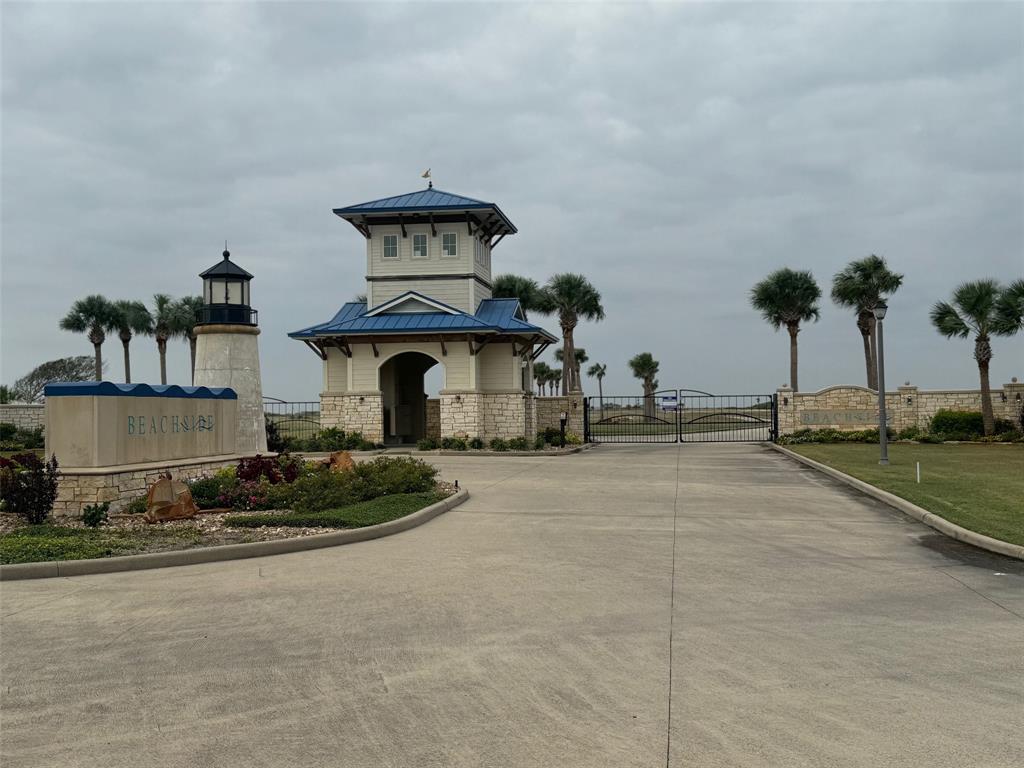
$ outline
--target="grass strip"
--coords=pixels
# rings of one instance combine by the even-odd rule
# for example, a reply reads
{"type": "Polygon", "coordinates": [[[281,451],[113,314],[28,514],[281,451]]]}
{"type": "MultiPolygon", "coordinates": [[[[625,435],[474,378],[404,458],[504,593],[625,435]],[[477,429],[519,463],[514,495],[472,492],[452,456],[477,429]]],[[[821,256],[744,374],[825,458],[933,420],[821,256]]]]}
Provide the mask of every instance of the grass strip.
{"type": "Polygon", "coordinates": [[[969,445],[890,444],[889,449],[890,465],[878,465],[879,451],[877,444],[803,444],[785,446],[793,451],[899,496],[964,528],[1014,544],[1024,545],[1024,445],[991,444],[969,445]],[[919,461],[921,469],[921,483],[917,483],[915,470],[919,461]]]}
{"type": "Polygon", "coordinates": [[[177,545],[198,540],[199,531],[187,529],[169,529],[140,532],[110,529],[82,529],[49,524],[21,527],[0,537],[0,563],[8,564],[62,560],[75,560],[99,558],[140,553],[154,547],[163,548],[170,544],[177,545]]]}
{"type": "Polygon", "coordinates": [[[358,528],[383,523],[409,515],[446,497],[435,492],[388,495],[340,508],[314,512],[301,513],[297,512],[265,513],[225,517],[224,524],[231,527],[276,527],[280,526],[299,527],[358,528]]]}

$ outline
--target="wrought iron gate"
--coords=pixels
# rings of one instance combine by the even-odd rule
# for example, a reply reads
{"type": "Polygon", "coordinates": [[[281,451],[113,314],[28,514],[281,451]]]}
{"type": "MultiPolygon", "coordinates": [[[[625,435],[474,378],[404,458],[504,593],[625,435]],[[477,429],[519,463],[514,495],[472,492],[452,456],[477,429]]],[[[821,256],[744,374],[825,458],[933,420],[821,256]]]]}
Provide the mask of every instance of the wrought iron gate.
{"type": "Polygon", "coordinates": [[[588,442],[607,443],[745,442],[774,442],[778,434],[777,404],[775,395],[713,395],[699,390],[660,390],[651,395],[590,397],[585,400],[585,431],[588,442]]]}

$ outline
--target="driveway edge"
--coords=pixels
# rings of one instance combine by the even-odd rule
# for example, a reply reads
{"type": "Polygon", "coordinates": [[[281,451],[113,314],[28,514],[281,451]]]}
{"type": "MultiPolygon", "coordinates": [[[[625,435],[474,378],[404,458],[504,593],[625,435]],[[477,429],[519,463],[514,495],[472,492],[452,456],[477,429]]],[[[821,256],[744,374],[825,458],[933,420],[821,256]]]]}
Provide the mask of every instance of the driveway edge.
{"type": "Polygon", "coordinates": [[[262,542],[243,543],[193,549],[105,558],[0,565],[0,581],[75,576],[160,568],[268,556],[336,546],[375,539],[399,533],[421,525],[466,501],[470,493],[463,489],[453,495],[407,516],[381,524],[350,530],[262,542]]]}
{"type": "Polygon", "coordinates": [[[985,550],[1024,561],[1024,546],[1016,545],[971,531],[953,523],[901,497],[883,490],[826,465],[808,458],[777,444],[769,444],[772,449],[860,491],[898,510],[949,537],[985,550]]]}

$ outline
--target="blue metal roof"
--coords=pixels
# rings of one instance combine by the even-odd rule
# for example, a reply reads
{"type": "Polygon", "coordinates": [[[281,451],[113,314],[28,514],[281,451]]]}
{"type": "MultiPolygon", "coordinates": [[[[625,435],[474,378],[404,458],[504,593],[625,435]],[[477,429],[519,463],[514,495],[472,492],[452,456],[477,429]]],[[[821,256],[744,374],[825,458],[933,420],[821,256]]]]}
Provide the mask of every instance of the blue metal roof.
{"type": "MultiPolygon", "coordinates": [[[[344,305],[331,321],[290,333],[290,338],[305,339],[333,336],[414,333],[454,333],[458,332],[509,333],[520,335],[538,334],[551,341],[556,341],[555,337],[543,329],[517,318],[519,303],[514,299],[490,299],[482,301],[476,315],[460,312],[453,314],[442,312],[385,312],[372,316],[366,316],[366,305],[352,302],[344,305]]],[[[415,298],[419,295],[409,291],[410,298],[415,298]]]]}
{"type": "Polygon", "coordinates": [[[332,210],[339,217],[349,219],[353,217],[408,213],[448,212],[489,210],[495,212],[507,228],[510,234],[518,231],[497,204],[447,192],[429,186],[427,189],[365,202],[332,210]]]}

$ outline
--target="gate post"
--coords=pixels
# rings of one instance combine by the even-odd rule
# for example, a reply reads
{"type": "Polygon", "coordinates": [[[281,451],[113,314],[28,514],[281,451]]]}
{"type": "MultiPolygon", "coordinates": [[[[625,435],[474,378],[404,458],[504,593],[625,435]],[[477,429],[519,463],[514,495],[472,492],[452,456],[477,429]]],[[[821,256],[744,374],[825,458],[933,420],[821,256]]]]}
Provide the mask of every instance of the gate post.
{"type": "Polygon", "coordinates": [[[776,393],[772,395],[772,415],[771,438],[771,442],[775,443],[778,441],[779,431],[778,408],[778,394],[776,393]]]}
{"type": "Polygon", "coordinates": [[[585,444],[591,442],[590,429],[590,398],[586,396],[583,400],[583,429],[584,433],[583,438],[585,444]]]}

